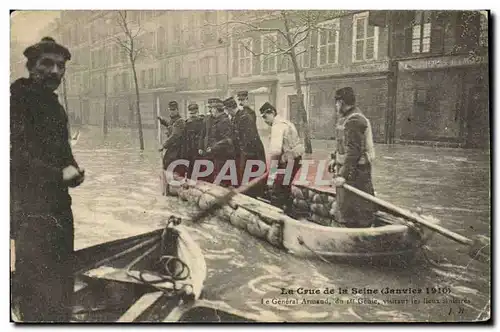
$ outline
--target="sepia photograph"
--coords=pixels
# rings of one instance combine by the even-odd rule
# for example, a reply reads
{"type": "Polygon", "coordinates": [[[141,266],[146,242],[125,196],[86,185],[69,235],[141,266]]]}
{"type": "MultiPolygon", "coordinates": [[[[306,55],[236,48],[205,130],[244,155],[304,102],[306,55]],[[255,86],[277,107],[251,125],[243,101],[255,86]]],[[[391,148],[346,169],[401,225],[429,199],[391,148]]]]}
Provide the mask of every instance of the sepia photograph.
{"type": "Polygon", "coordinates": [[[29,323],[362,323],[491,323],[492,278],[491,241],[492,106],[490,92],[490,10],[297,10],[287,9],[265,10],[144,10],[10,10],[10,325],[29,323]]]}

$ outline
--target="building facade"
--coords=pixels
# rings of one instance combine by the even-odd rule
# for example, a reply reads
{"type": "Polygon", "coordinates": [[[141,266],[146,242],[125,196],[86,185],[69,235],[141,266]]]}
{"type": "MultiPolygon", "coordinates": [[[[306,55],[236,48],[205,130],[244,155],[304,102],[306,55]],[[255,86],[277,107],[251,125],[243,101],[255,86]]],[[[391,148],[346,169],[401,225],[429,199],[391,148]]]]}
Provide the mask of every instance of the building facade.
{"type": "Polygon", "coordinates": [[[188,103],[197,102],[203,114],[207,99],[214,96],[221,97],[225,96],[227,89],[228,42],[220,42],[217,29],[204,29],[207,22],[217,25],[224,19],[225,12],[204,11],[65,11],[61,13],[61,23],[54,35],[60,35],[62,42],[70,48],[74,59],[68,65],[66,78],[67,82],[68,113],[74,114],[75,121],[92,125],[101,125],[106,115],[108,126],[134,126],[137,120],[135,80],[137,80],[140,99],[141,119],[144,127],[153,127],[158,124],[155,119],[158,109],[163,116],[167,115],[167,106],[169,101],[176,100],[179,104],[181,112],[186,114],[188,103]],[[128,51],[118,42],[126,40],[120,14],[122,14],[133,37],[135,49],[140,51],[135,62],[135,76],[132,69],[128,51]]]}
{"type": "MultiPolygon", "coordinates": [[[[336,114],[333,95],[336,89],[345,86],[352,86],[356,92],[358,107],[371,119],[376,142],[402,142],[441,141],[462,146],[479,146],[488,141],[489,117],[488,45],[487,13],[451,11],[326,11],[313,25],[303,26],[303,17],[308,11],[293,11],[288,15],[289,35],[306,36],[293,46],[300,70],[299,76],[312,137],[316,139],[333,139],[336,114]]],[[[143,52],[136,60],[136,78],[132,72],[127,52],[115,42],[117,37],[123,37],[123,31],[117,21],[118,11],[63,11],[57,31],[63,43],[69,47],[74,57],[67,69],[67,87],[68,111],[78,121],[99,126],[105,117],[111,126],[133,126],[136,121],[135,109],[136,97],[134,79],[138,81],[142,119],[145,126],[156,126],[155,116],[158,109],[164,114],[169,100],[177,100],[184,115],[190,102],[197,102],[204,113],[207,98],[232,96],[239,90],[250,90],[250,105],[257,110],[266,100],[277,106],[279,113],[300,126],[296,78],[289,56],[280,50],[287,49],[283,34],[285,27],[281,11],[126,11],[130,31],[137,31],[136,42],[143,52]]],[[[257,124],[262,131],[267,127],[259,117],[257,124]]]]}
{"type": "MultiPolygon", "coordinates": [[[[333,95],[336,89],[345,86],[352,86],[356,92],[358,105],[372,122],[374,137],[376,142],[416,142],[441,141],[457,146],[483,146],[489,142],[488,69],[488,16],[486,12],[432,11],[351,11],[333,13],[315,24],[308,37],[294,48],[301,54],[298,60],[301,69],[301,83],[312,137],[318,139],[333,139],[336,115],[333,95]]],[[[278,55],[273,59],[263,59],[262,53],[267,53],[273,40],[279,40],[280,32],[272,33],[273,28],[284,32],[283,21],[279,15],[272,16],[251,27],[249,32],[232,44],[233,67],[229,86],[245,86],[262,92],[255,95],[255,107],[268,100],[277,105],[278,111],[296,123],[300,124],[300,117],[297,111],[296,81],[290,64],[278,55]]],[[[289,18],[289,25],[303,20],[299,19],[289,18]]]]}
{"type": "Polygon", "coordinates": [[[396,98],[395,135],[397,141],[439,141],[452,143],[456,145],[472,147],[487,147],[489,143],[489,82],[488,59],[488,16],[486,12],[442,11],[395,12],[392,19],[394,27],[393,57],[397,64],[397,94],[396,98]]]}

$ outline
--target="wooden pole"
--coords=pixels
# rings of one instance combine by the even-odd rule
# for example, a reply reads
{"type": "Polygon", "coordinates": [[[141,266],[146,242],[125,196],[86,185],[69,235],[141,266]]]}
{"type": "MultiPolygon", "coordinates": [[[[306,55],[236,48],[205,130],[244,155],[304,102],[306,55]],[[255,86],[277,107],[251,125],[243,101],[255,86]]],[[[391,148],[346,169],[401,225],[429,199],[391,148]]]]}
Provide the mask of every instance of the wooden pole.
{"type": "Polygon", "coordinates": [[[413,214],[408,211],[367,193],[351,186],[352,185],[344,184],[343,188],[373,203],[374,203],[395,214],[426,227],[427,228],[437,232],[444,236],[457,242],[461,244],[470,246],[475,242],[470,239],[431,222],[427,220],[420,216],[413,214]]]}
{"type": "Polygon", "coordinates": [[[194,222],[199,222],[213,212],[227,204],[232,198],[238,194],[243,194],[263,181],[266,180],[269,174],[269,171],[266,171],[264,174],[254,179],[248,183],[230,191],[229,193],[223,196],[218,198],[210,205],[205,209],[201,211],[190,219],[194,222]]]}

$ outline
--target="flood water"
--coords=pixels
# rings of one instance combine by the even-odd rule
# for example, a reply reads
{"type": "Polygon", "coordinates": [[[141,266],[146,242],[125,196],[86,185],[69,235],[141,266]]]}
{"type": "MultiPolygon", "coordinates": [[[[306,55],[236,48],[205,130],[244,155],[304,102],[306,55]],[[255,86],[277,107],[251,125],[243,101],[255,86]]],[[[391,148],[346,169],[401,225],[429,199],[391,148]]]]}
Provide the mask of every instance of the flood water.
{"type": "MultiPolygon", "coordinates": [[[[430,251],[428,256],[440,265],[433,265],[425,262],[404,270],[327,263],[317,260],[299,258],[283,252],[222,221],[211,219],[201,224],[187,227],[204,252],[208,270],[205,293],[206,299],[224,302],[232,307],[270,321],[360,322],[377,321],[466,321],[489,318],[490,265],[471,260],[463,246],[436,234],[428,244],[430,251]],[[422,289],[423,293],[411,295],[372,294],[368,295],[337,294],[338,287],[343,288],[392,289],[422,289]],[[335,289],[334,295],[280,295],[280,288],[335,289]],[[330,304],[273,304],[271,298],[329,299],[330,304]],[[432,287],[443,289],[446,294],[426,294],[432,287]],[[387,300],[409,301],[396,303],[387,300]],[[452,300],[459,303],[443,303],[452,300]]],[[[158,228],[170,213],[188,215],[194,211],[180,206],[176,198],[161,196],[160,189],[161,160],[154,131],[145,131],[146,150],[140,153],[135,131],[128,129],[111,129],[106,139],[101,136],[99,128],[82,128],[80,139],[74,149],[75,158],[86,170],[86,181],[80,187],[71,190],[75,220],[75,247],[80,248],[158,228]]],[[[377,145],[377,159],[374,165],[374,184],[377,196],[399,206],[411,209],[422,208],[424,213],[440,219],[442,226],[469,237],[490,234],[490,156],[488,151],[408,146],[393,146],[377,145]]],[[[316,143],[315,158],[328,157],[330,143],[316,143]]]]}

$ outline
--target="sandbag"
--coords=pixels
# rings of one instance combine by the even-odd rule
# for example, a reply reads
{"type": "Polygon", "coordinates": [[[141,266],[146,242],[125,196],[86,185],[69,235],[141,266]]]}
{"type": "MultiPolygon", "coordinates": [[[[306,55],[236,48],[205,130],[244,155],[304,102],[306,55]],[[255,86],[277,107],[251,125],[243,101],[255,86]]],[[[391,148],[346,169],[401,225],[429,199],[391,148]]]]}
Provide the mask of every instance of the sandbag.
{"type": "Polygon", "coordinates": [[[317,214],[311,214],[313,215],[309,219],[315,223],[325,226],[330,226],[331,224],[331,219],[326,217],[321,216],[317,214]]]}
{"type": "Polygon", "coordinates": [[[291,191],[292,197],[295,198],[303,200],[304,198],[304,196],[301,189],[299,187],[293,186],[292,185],[291,191]]]}
{"type": "Polygon", "coordinates": [[[247,231],[252,235],[262,239],[262,238],[266,238],[267,234],[267,233],[271,227],[271,226],[268,225],[262,222],[257,216],[253,215],[253,217],[251,218],[247,224],[247,231]]]}
{"type": "Polygon", "coordinates": [[[282,228],[281,223],[275,222],[270,228],[266,235],[266,240],[271,244],[277,247],[282,247],[282,228]]]}
{"type": "Polygon", "coordinates": [[[325,204],[311,204],[310,209],[314,214],[325,217],[329,217],[329,211],[325,204]]]}
{"type": "Polygon", "coordinates": [[[248,211],[240,207],[239,207],[231,214],[230,219],[231,224],[237,227],[242,229],[246,229],[246,226],[248,222],[251,217],[251,213],[248,211]]]}
{"type": "Polygon", "coordinates": [[[198,200],[198,205],[200,208],[200,209],[204,210],[206,209],[213,204],[216,199],[215,197],[207,193],[205,193],[201,195],[199,201],[198,200]]]}

